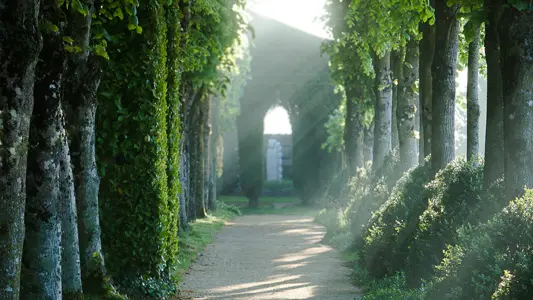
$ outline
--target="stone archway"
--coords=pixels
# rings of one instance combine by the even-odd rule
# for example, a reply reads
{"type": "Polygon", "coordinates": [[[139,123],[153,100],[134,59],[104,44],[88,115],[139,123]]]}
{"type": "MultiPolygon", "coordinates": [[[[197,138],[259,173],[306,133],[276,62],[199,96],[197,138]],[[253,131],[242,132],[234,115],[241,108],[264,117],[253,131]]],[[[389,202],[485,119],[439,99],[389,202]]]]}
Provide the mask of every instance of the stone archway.
{"type": "Polygon", "coordinates": [[[251,80],[247,82],[240,103],[240,114],[237,118],[238,144],[240,176],[240,184],[244,194],[248,197],[250,206],[257,206],[264,182],[264,147],[263,134],[264,128],[263,119],[268,110],[275,105],[283,105],[289,113],[293,132],[293,179],[294,185],[303,202],[309,204],[313,202],[325,185],[330,174],[328,170],[335,167],[337,156],[323,150],[321,146],[327,137],[324,126],[331,112],[337,107],[339,99],[333,92],[329,77],[328,58],[320,53],[322,39],[269,18],[252,14],[253,19],[251,23],[255,30],[255,45],[252,49],[251,80]]]}

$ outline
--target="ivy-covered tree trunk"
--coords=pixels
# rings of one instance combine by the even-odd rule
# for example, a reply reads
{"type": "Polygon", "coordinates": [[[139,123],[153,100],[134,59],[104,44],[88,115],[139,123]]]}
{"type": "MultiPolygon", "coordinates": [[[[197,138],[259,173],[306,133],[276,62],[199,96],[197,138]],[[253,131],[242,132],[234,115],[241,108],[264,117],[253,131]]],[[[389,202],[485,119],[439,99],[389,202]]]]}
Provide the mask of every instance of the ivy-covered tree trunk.
{"type": "Polygon", "coordinates": [[[202,121],[203,133],[202,137],[203,141],[203,158],[204,181],[203,190],[204,206],[206,211],[210,210],[210,199],[211,173],[211,167],[210,140],[210,136],[211,128],[210,119],[211,109],[210,104],[212,95],[206,95],[203,100],[202,105],[202,121]]]}
{"type": "Polygon", "coordinates": [[[432,174],[435,174],[453,160],[455,153],[455,147],[454,134],[455,126],[454,122],[455,102],[455,84],[456,64],[458,49],[459,22],[456,17],[458,6],[454,5],[450,7],[447,6],[446,1],[435,1],[436,29],[435,52],[432,68],[433,82],[432,121],[431,152],[432,174]]]}
{"type": "Polygon", "coordinates": [[[363,113],[361,105],[359,104],[362,99],[357,95],[361,87],[353,85],[352,86],[348,86],[346,104],[346,111],[344,133],[345,150],[349,168],[350,176],[354,176],[359,168],[364,166],[363,134],[362,113],[363,113]]]}
{"type": "Polygon", "coordinates": [[[489,186],[503,176],[504,172],[504,147],[503,124],[503,105],[502,76],[500,62],[500,40],[498,30],[498,24],[503,8],[503,0],[485,0],[485,7],[487,13],[485,25],[485,51],[487,67],[487,107],[485,149],[484,180],[484,187],[488,190],[489,186]]]}
{"type": "Polygon", "coordinates": [[[180,164],[180,140],[181,136],[180,107],[180,85],[181,81],[180,54],[181,49],[180,36],[179,10],[175,7],[170,7],[165,10],[167,27],[167,59],[166,63],[167,71],[167,145],[168,150],[167,173],[169,221],[168,222],[168,242],[170,251],[169,256],[172,266],[178,254],[178,242],[177,238],[179,225],[180,203],[179,197],[180,189],[180,178],[179,174],[180,164]]]}
{"type": "Polygon", "coordinates": [[[26,185],[27,155],[30,120],[33,111],[35,69],[41,45],[41,40],[38,25],[39,0],[0,0],[0,134],[0,205],[1,209],[0,214],[0,299],[20,299],[20,276],[24,236],[24,222],[26,198],[26,185]]]}
{"type": "Polygon", "coordinates": [[[467,159],[477,158],[479,151],[479,115],[480,117],[479,96],[479,63],[481,40],[480,24],[474,24],[474,35],[468,46],[468,71],[467,94],[467,159]]]}
{"type": "Polygon", "coordinates": [[[399,121],[397,118],[398,113],[397,113],[399,98],[399,87],[398,85],[402,77],[402,71],[403,62],[405,54],[404,52],[404,48],[400,49],[401,50],[391,52],[391,56],[392,94],[392,121],[391,126],[392,130],[391,141],[391,148],[395,149],[399,147],[399,121]]]}
{"type": "Polygon", "coordinates": [[[74,181],[69,147],[67,133],[65,129],[66,125],[66,120],[62,116],[61,125],[61,150],[59,160],[60,164],[59,185],[59,192],[58,211],[61,223],[61,242],[62,246],[61,261],[62,285],[63,299],[81,299],[82,291],[79,238],[78,229],[78,222],[74,181]]]}
{"type": "Polygon", "coordinates": [[[219,96],[214,96],[211,98],[210,121],[211,119],[211,132],[209,142],[210,168],[210,180],[209,197],[208,206],[210,210],[216,210],[217,186],[219,157],[218,152],[218,148],[220,136],[220,127],[219,123],[220,113],[220,100],[219,96]]]}
{"type": "Polygon", "coordinates": [[[427,156],[431,154],[432,128],[432,113],[433,81],[432,70],[435,48],[435,26],[431,25],[428,23],[424,23],[420,25],[423,38],[419,44],[420,55],[419,56],[419,87],[420,93],[419,97],[420,119],[420,132],[419,155],[419,163],[423,164],[427,156]]]}
{"type": "MultiPolygon", "coordinates": [[[[61,100],[66,64],[66,60],[61,37],[63,30],[54,31],[46,31],[43,37],[43,46],[36,69],[36,77],[34,91],[35,100],[33,114],[31,118],[28,155],[28,165],[26,181],[27,185],[26,189],[27,193],[25,224],[26,231],[24,245],[22,275],[21,298],[26,299],[62,299],[61,268],[61,225],[58,212],[60,192],[59,185],[61,142],[61,100]]],[[[62,21],[54,0],[44,0],[41,4],[41,20],[57,23],[62,21]]]]}
{"type": "Polygon", "coordinates": [[[204,133],[205,135],[204,112],[204,101],[207,101],[204,96],[204,89],[202,88],[198,93],[196,98],[192,104],[191,110],[190,123],[189,127],[191,131],[189,136],[190,140],[190,145],[191,175],[191,193],[194,203],[194,214],[195,218],[202,218],[206,217],[205,196],[205,150],[204,144],[205,142],[204,133]]]}
{"type": "Polygon", "coordinates": [[[373,169],[375,170],[379,169],[382,165],[386,156],[390,153],[391,149],[392,111],[392,89],[390,73],[390,52],[386,52],[382,57],[375,57],[373,61],[376,75],[375,89],[376,97],[374,124],[374,137],[373,160],[373,169]]]}
{"type": "Polygon", "coordinates": [[[405,61],[403,67],[402,77],[398,89],[398,109],[397,114],[399,133],[399,147],[401,170],[403,172],[416,165],[418,160],[417,156],[418,142],[416,135],[416,115],[418,100],[418,95],[416,91],[416,84],[419,74],[419,50],[417,41],[412,40],[407,43],[406,50],[405,61]]]}
{"type": "Polygon", "coordinates": [[[533,188],[533,91],[530,84],[533,80],[533,23],[533,13],[529,11],[521,12],[513,8],[509,8],[504,11],[499,24],[499,33],[501,44],[501,62],[503,85],[504,120],[505,180],[506,198],[510,200],[523,194],[524,187],[533,188]]]}

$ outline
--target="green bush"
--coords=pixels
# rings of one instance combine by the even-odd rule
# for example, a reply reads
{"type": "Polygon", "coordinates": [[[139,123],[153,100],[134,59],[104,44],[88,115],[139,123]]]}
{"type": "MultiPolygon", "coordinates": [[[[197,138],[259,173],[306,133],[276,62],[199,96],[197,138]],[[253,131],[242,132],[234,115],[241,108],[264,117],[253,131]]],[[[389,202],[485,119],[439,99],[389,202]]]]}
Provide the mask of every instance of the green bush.
{"type": "Polygon", "coordinates": [[[427,201],[425,185],[429,181],[430,171],[430,162],[427,160],[425,164],[412,169],[408,172],[398,181],[389,198],[374,214],[367,225],[363,236],[364,244],[361,254],[362,258],[361,262],[373,277],[381,277],[385,275],[393,275],[398,271],[402,270],[405,265],[409,245],[411,241],[420,216],[427,206],[427,201]]]}
{"type": "Polygon", "coordinates": [[[533,251],[533,191],[529,189],[523,197],[512,202],[488,222],[478,226],[461,230],[458,244],[454,246],[449,246],[445,253],[445,257],[437,268],[436,275],[428,289],[427,299],[530,299],[533,294],[533,251]]]}
{"type": "Polygon", "coordinates": [[[327,207],[346,207],[348,200],[348,184],[350,179],[349,176],[349,172],[348,168],[344,168],[332,179],[325,193],[324,197],[324,201],[323,205],[327,207]]]}
{"type": "Polygon", "coordinates": [[[463,159],[458,159],[452,162],[437,174],[434,180],[427,185],[428,193],[428,206],[421,216],[417,226],[414,238],[409,248],[406,272],[408,280],[410,286],[419,286],[422,279],[427,279],[433,274],[434,266],[440,262],[447,244],[456,244],[458,234],[457,230],[470,219],[470,213],[480,209],[483,183],[483,165],[472,161],[468,162],[463,159]]]}
{"type": "Polygon", "coordinates": [[[267,181],[264,183],[262,195],[265,196],[276,197],[289,196],[293,196],[296,194],[295,193],[292,181],[288,180],[284,180],[280,181],[267,181]]]}
{"type": "Polygon", "coordinates": [[[349,205],[345,212],[354,240],[354,248],[360,248],[363,244],[362,237],[368,222],[374,212],[378,210],[381,205],[388,199],[392,189],[399,178],[399,174],[398,170],[399,164],[399,159],[397,153],[392,153],[386,157],[382,169],[374,170],[370,176],[368,169],[361,169],[356,177],[350,180],[349,189],[349,205]]]}

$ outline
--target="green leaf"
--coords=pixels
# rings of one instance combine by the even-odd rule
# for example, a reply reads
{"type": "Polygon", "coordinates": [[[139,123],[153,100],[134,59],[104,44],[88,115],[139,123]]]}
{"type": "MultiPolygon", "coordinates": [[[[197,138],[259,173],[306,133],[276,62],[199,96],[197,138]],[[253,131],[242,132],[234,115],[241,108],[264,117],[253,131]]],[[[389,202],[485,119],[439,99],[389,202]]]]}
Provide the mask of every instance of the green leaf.
{"type": "Polygon", "coordinates": [[[141,26],[137,26],[136,28],[136,32],[139,34],[143,34],[142,33],[143,30],[141,26]]]}
{"type": "Polygon", "coordinates": [[[63,41],[69,44],[73,44],[74,42],[74,40],[69,36],[63,36],[63,41]]]}
{"type": "Polygon", "coordinates": [[[121,20],[125,19],[124,18],[124,16],[121,8],[120,7],[116,9],[113,15],[115,17],[117,17],[121,20]]]}
{"type": "Polygon", "coordinates": [[[46,22],[48,23],[45,23],[40,26],[42,31],[48,32],[55,33],[59,30],[58,26],[50,22],[46,22]]]}
{"type": "Polygon", "coordinates": [[[131,30],[135,30],[136,29],[136,25],[132,24],[128,24],[128,29],[131,30]]]}
{"type": "Polygon", "coordinates": [[[98,56],[100,56],[106,59],[107,60],[109,60],[109,57],[107,52],[105,48],[101,45],[96,45],[94,48],[94,53],[98,56]]]}

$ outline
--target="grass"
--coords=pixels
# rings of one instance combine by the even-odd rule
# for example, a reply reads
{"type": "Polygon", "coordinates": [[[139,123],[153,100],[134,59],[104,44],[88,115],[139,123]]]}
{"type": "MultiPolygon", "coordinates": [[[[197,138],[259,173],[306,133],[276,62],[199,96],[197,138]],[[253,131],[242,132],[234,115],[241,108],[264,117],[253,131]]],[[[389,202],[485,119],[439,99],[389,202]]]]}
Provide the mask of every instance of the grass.
{"type": "Polygon", "coordinates": [[[189,224],[188,230],[181,235],[180,234],[179,245],[180,251],[178,257],[178,263],[176,271],[174,275],[178,282],[182,281],[184,275],[189,269],[192,263],[197,258],[198,254],[204,250],[206,246],[211,243],[215,234],[219,231],[226,221],[230,220],[241,214],[238,208],[221,202],[217,203],[217,210],[206,218],[197,220],[189,224]]]}
{"type": "Polygon", "coordinates": [[[246,207],[248,203],[248,198],[241,196],[221,196],[219,200],[227,204],[237,205],[245,215],[261,215],[270,214],[293,215],[316,216],[320,209],[304,206],[301,205],[301,200],[295,197],[261,197],[259,201],[259,208],[252,208],[246,207]],[[281,206],[276,207],[275,204],[285,204],[285,206],[281,206]]]}

